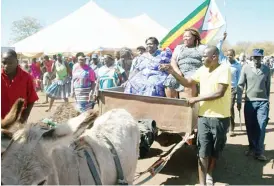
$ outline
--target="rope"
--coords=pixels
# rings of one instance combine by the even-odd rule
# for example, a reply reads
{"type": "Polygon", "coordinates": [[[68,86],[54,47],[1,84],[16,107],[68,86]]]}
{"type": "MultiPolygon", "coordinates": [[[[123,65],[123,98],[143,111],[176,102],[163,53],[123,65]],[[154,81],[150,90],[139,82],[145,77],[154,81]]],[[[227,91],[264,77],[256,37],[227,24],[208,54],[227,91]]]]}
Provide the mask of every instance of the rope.
{"type": "Polygon", "coordinates": [[[193,138],[195,134],[191,135],[188,132],[181,141],[173,147],[170,149],[172,149],[171,152],[166,155],[166,157],[161,157],[150,167],[145,171],[140,173],[135,177],[134,181],[135,181],[141,177],[144,174],[149,172],[150,174],[150,175],[141,181],[134,185],[141,185],[145,183],[151,179],[157,174],[164,168],[168,161],[176,151],[182,147],[188,140],[193,138]]]}

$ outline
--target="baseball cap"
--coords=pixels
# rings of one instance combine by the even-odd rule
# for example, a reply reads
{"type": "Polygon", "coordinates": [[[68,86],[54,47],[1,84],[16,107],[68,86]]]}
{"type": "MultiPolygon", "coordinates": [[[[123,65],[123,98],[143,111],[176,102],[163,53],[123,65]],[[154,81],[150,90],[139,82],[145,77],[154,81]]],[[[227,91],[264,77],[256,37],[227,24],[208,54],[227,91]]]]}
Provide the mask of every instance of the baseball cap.
{"type": "Polygon", "coordinates": [[[98,55],[96,54],[92,54],[92,58],[98,58],[98,55]]]}

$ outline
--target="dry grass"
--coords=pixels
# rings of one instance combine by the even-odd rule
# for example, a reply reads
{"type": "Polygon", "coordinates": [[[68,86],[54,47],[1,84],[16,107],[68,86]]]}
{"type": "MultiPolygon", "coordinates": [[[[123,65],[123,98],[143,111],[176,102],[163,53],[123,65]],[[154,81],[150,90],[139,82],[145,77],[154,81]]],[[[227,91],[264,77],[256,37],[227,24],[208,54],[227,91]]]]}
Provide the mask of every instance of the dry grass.
{"type": "MultiPolygon", "coordinates": [[[[69,119],[77,116],[80,115],[80,112],[77,111],[74,106],[70,103],[62,103],[62,104],[57,107],[56,106],[55,112],[47,119],[51,119],[54,123],[61,124],[65,122],[69,119]]],[[[44,128],[48,128],[50,127],[46,124],[41,121],[43,120],[40,120],[37,124],[44,128]]]]}
{"type": "Polygon", "coordinates": [[[69,119],[77,116],[81,114],[75,109],[75,108],[72,104],[68,103],[64,103],[60,105],[56,108],[56,109],[54,113],[51,118],[54,122],[58,123],[62,123],[68,120],[69,119]]]}

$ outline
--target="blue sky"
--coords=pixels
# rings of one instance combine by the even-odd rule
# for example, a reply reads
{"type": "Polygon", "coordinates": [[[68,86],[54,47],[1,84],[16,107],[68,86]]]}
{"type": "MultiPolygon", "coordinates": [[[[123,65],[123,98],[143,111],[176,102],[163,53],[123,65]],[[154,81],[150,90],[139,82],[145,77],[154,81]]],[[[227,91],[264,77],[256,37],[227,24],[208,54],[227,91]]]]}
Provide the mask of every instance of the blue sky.
{"type": "MultiPolygon", "coordinates": [[[[232,45],[239,41],[274,41],[274,0],[225,0],[225,7],[224,4],[224,0],[216,0],[218,6],[224,17],[226,17],[227,23],[228,40],[232,45]]],[[[25,16],[30,16],[39,20],[41,24],[45,27],[63,18],[90,1],[91,0],[1,0],[1,46],[7,46],[8,42],[11,37],[11,28],[12,22],[20,19],[25,16]]],[[[139,15],[145,13],[165,27],[171,29],[182,20],[191,12],[205,0],[94,0],[98,5],[112,14],[118,17],[127,18],[139,15]]]]}

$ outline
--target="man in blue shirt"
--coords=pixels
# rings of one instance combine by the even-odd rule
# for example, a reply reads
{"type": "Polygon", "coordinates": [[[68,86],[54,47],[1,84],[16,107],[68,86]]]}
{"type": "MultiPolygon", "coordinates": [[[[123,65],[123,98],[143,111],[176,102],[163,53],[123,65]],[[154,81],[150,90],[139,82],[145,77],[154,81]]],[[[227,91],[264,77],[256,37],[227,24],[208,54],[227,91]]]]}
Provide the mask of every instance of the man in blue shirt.
{"type": "Polygon", "coordinates": [[[235,136],[234,130],[235,126],[235,122],[234,120],[235,116],[234,107],[236,99],[237,89],[237,87],[241,72],[241,64],[236,60],[235,59],[235,51],[236,50],[232,49],[227,50],[227,56],[225,56],[222,50],[222,47],[223,43],[227,36],[227,34],[225,31],[223,38],[219,43],[217,46],[220,52],[219,57],[220,60],[220,64],[226,64],[230,65],[231,69],[231,94],[232,98],[231,99],[231,115],[230,132],[230,136],[235,136]]]}

